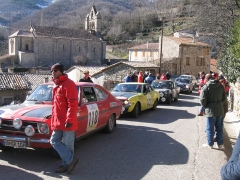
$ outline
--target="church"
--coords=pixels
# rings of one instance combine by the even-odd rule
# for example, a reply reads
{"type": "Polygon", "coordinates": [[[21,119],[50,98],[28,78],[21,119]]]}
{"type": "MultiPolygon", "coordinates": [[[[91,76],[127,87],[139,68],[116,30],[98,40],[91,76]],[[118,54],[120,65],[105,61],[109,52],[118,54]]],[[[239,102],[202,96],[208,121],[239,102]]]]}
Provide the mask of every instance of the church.
{"type": "MultiPolygon", "coordinates": [[[[105,60],[106,50],[106,43],[103,39],[101,35],[101,13],[97,11],[94,5],[90,12],[86,17],[85,24],[85,30],[81,29],[71,29],[52,27],[37,26],[31,25],[30,26],[29,30],[19,30],[11,35],[9,37],[9,53],[8,60],[10,56],[14,65],[14,66],[25,67],[48,67],[57,62],[61,63],[66,67],[70,67],[74,65],[86,65],[91,66],[96,65],[100,65],[104,64],[105,60]]],[[[1,66],[3,65],[4,61],[1,61],[1,66]]]]}

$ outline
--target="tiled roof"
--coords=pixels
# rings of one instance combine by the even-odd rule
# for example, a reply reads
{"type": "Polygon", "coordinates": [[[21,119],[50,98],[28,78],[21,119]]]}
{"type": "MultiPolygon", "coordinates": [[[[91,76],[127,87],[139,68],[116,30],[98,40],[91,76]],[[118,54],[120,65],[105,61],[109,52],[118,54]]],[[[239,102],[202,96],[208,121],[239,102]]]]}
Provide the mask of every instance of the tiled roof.
{"type": "Polygon", "coordinates": [[[27,81],[22,75],[16,74],[7,74],[4,73],[0,74],[0,90],[30,90],[31,88],[30,84],[27,81]]]}
{"type": "Polygon", "coordinates": [[[216,66],[217,61],[215,61],[217,60],[212,58],[210,61],[210,64],[214,66],[216,66]]]}
{"type": "Polygon", "coordinates": [[[25,74],[22,76],[26,79],[30,86],[32,90],[29,92],[31,92],[39,85],[44,83],[44,79],[47,78],[48,78],[48,81],[52,81],[52,75],[48,74],[49,75],[45,74],[44,75],[42,74],[25,74]]]}
{"type": "Polygon", "coordinates": [[[69,29],[63,28],[51,27],[33,26],[32,27],[34,31],[35,32],[33,32],[35,36],[39,36],[56,37],[65,37],[70,38],[85,39],[99,41],[99,39],[95,36],[88,32],[88,31],[80,29],[69,29]]]}
{"type": "MultiPolygon", "coordinates": [[[[180,37],[168,36],[164,36],[165,39],[169,39],[174,41],[178,43],[180,45],[186,45],[199,46],[203,46],[212,47],[208,44],[206,44],[202,42],[198,42],[198,41],[193,42],[193,39],[192,38],[180,37]]],[[[163,44],[164,46],[164,41],[163,44]]]]}
{"type": "Polygon", "coordinates": [[[144,44],[135,46],[132,47],[128,49],[130,50],[159,50],[159,43],[148,43],[144,44]]]}
{"type": "Polygon", "coordinates": [[[126,64],[133,67],[137,68],[146,67],[158,67],[158,66],[152,63],[146,62],[142,63],[144,62],[129,61],[125,62],[121,61],[119,62],[109,66],[74,66],[65,71],[67,73],[71,71],[76,68],[80,70],[82,72],[86,70],[90,71],[89,72],[89,75],[92,76],[93,76],[105,71],[106,70],[114,67],[120,64],[126,64]]]}
{"type": "Polygon", "coordinates": [[[90,71],[89,72],[90,77],[91,76],[96,73],[100,72],[102,70],[108,66],[74,66],[65,71],[67,73],[76,68],[77,69],[78,69],[82,72],[86,70],[90,71]]]}
{"type": "Polygon", "coordinates": [[[31,32],[27,30],[18,30],[18,31],[9,36],[9,37],[22,36],[27,36],[32,37],[33,36],[31,32]]]}

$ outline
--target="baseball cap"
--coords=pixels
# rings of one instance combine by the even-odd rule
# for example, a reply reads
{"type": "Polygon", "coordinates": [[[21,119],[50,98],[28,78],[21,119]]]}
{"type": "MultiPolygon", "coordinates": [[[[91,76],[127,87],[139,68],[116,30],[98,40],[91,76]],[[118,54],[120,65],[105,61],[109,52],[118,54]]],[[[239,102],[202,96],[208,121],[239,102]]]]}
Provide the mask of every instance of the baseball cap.
{"type": "Polygon", "coordinates": [[[58,63],[54,64],[51,68],[51,71],[55,70],[59,70],[62,74],[64,70],[64,66],[60,63],[58,63]]]}

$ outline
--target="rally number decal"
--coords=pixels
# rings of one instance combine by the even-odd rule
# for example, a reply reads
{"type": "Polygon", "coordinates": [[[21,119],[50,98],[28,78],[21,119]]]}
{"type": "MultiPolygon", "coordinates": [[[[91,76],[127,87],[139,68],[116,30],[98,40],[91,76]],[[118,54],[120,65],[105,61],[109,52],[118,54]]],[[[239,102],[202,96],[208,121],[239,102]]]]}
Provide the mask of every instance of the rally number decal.
{"type": "Polygon", "coordinates": [[[151,104],[151,96],[148,92],[147,97],[147,106],[150,106],[151,104]]]}
{"type": "Polygon", "coordinates": [[[98,123],[99,115],[99,110],[97,104],[89,104],[91,105],[87,105],[88,116],[88,120],[87,131],[90,131],[96,129],[98,123]]]}

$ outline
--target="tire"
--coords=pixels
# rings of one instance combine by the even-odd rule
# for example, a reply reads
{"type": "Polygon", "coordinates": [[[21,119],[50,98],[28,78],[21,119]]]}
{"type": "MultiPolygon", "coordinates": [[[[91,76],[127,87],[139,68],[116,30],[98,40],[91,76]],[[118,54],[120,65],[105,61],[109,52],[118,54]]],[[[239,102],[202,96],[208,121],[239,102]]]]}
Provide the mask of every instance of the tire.
{"type": "Polygon", "coordinates": [[[116,119],[114,114],[112,114],[109,119],[107,124],[103,130],[105,133],[109,133],[113,132],[115,124],[116,124],[116,119]]]}
{"type": "Polygon", "coordinates": [[[158,100],[156,99],[153,105],[152,110],[156,110],[158,104],[158,100]]]}
{"type": "Polygon", "coordinates": [[[178,95],[177,93],[176,98],[174,98],[174,102],[177,102],[178,100],[178,95]]]}
{"type": "Polygon", "coordinates": [[[137,118],[139,116],[140,112],[140,107],[139,103],[137,103],[131,113],[131,116],[135,118],[137,118]]]}
{"type": "Polygon", "coordinates": [[[168,98],[167,104],[169,104],[170,105],[172,101],[172,96],[170,94],[169,100],[168,98]]]}

